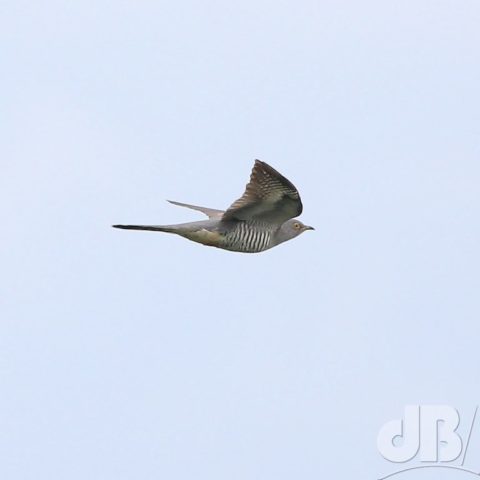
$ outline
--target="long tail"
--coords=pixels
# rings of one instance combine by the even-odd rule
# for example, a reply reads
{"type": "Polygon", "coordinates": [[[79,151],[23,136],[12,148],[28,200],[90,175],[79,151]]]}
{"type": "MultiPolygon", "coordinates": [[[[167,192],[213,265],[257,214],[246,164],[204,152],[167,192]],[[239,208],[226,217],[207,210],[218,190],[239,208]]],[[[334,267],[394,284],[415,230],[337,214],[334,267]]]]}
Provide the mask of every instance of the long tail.
{"type": "Polygon", "coordinates": [[[144,225],[112,225],[112,227],[121,229],[138,230],[157,231],[171,233],[177,233],[177,228],[176,230],[174,227],[166,226],[144,225]]]}

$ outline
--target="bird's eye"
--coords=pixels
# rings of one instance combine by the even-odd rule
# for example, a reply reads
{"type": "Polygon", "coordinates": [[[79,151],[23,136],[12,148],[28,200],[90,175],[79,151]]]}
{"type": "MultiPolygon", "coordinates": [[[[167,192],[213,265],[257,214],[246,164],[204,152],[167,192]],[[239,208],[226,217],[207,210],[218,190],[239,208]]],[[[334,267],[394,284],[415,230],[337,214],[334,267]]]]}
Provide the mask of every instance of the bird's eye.
{"type": "Polygon", "coordinates": [[[300,224],[299,223],[295,223],[294,226],[295,229],[300,229],[300,224]]]}

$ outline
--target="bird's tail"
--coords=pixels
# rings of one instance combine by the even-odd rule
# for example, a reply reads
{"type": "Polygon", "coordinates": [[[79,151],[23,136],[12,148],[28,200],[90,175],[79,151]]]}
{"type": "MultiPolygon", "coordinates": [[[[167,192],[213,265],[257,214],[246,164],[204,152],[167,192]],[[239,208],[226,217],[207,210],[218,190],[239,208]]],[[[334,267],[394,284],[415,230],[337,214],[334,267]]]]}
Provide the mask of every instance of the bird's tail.
{"type": "Polygon", "coordinates": [[[176,228],[172,226],[152,225],[112,225],[112,227],[121,229],[138,230],[157,231],[171,233],[177,233],[177,229],[176,228]]]}

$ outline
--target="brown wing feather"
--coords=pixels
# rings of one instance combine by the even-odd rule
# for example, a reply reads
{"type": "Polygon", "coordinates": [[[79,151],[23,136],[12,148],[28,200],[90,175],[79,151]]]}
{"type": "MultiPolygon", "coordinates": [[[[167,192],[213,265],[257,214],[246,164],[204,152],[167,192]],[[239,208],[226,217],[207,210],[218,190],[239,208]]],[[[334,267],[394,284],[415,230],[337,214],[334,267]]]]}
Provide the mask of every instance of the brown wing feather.
{"type": "Polygon", "coordinates": [[[256,159],[251,175],[250,180],[242,197],[235,201],[227,210],[221,219],[226,220],[261,220],[269,223],[282,224],[287,220],[301,214],[302,210],[302,205],[299,193],[296,188],[291,182],[270,166],[264,162],[256,159]]]}

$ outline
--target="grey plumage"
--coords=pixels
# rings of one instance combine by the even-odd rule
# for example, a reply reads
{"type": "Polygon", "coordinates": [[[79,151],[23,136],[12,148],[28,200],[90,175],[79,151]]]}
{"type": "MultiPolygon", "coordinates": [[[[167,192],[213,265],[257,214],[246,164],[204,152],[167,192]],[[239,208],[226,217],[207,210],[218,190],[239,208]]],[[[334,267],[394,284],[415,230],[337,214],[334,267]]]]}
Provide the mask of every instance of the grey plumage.
{"type": "Polygon", "coordinates": [[[157,231],[177,234],[195,242],[228,250],[249,253],[256,253],[266,250],[295,237],[307,230],[314,229],[294,218],[302,213],[303,208],[299,193],[292,183],[269,165],[262,161],[256,160],[244,194],[225,211],[172,201],[170,203],[202,212],[210,218],[208,220],[174,225],[113,225],[114,228],[157,231]]]}

